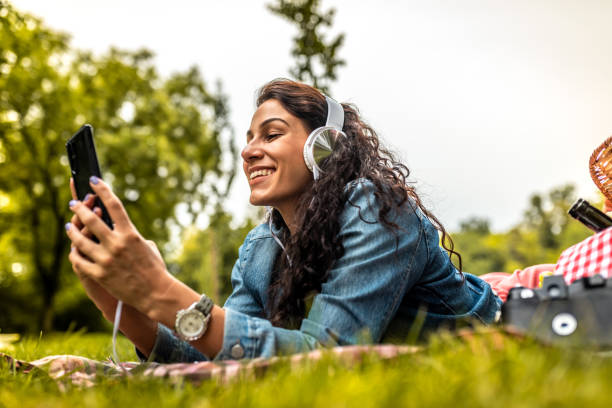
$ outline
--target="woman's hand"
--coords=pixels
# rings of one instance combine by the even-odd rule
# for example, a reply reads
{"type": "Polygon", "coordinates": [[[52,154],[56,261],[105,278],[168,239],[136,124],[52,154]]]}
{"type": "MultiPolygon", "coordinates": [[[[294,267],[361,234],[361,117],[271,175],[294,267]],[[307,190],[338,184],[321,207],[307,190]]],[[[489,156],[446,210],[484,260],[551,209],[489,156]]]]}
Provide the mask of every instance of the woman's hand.
{"type": "Polygon", "coordinates": [[[85,280],[90,290],[103,297],[101,289],[105,290],[110,297],[122,300],[148,316],[157,296],[162,296],[176,281],[167,271],[163,260],[155,245],[143,238],[132,224],[121,202],[112,192],[106,183],[96,177],[89,183],[97,196],[101,199],[114,223],[114,230],[110,229],[86,203],[73,200],[69,205],[77,218],[66,226],[68,236],[77,250],[71,251],[69,258],[81,280],[85,280]],[[82,232],[94,234],[100,240],[97,244],[82,232]],[[85,226],[86,230],[79,228],[79,221],[85,226]]]}
{"type": "MultiPolygon", "coordinates": [[[[112,321],[118,300],[112,296],[94,280],[83,274],[73,265],[73,270],[77,276],[87,295],[101,312],[106,319],[112,321]]],[[[86,228],[75,213],[71,219],[71,224],[81,232],[81,234],[89,239],[93,236],[87,227],[86,228]]],[[[83,205],[90,209],[95,205],[95,195],[89,195],[84,198],[83,205]]],[[[70,182],[70,186],[73,200],[77,200],[77,197],[73,179],[71,177],[70,182]]],[[[95,207],[92,211],[100,218],[102,214],[100,207],[95,207]]],[[[72,244],[71,251],[78,251],[76,247],[72,244]]]]}
{"type": "MultiPolygon", "coordinates": [[[[99,300],[108,294],[101,302],[121,300],[126,304],[126,315],[121,324],[121,329],[140,350],[147,354],[153,349],[158,322],[170,327],[174,326],[177,311],[188,307],[201,297],[198,293],[170,275],[159,252],[153,243],[144,239],[132,224],[121,202],[101,179],[92,177],[90,184],[94,192],[101,200],[114,223],[112,231],[87,204],[74,200],[70,202],[70,207],[77,218],[66,225],[67,233],[76,249],[71,251],[69,259],[80,278],[87,283],[88,288],[99,300]],[[84,232],[93,234],[98,238],[99,244],[92,241],[84,232]],[[85,227],[81,230],[79,222],[85,227]]],[[[205,335],[192,344],[206,355],[215,356],[221,348],[223,340],[225,312],[220,308],[214,305],[210,325],[205,335]]]]}

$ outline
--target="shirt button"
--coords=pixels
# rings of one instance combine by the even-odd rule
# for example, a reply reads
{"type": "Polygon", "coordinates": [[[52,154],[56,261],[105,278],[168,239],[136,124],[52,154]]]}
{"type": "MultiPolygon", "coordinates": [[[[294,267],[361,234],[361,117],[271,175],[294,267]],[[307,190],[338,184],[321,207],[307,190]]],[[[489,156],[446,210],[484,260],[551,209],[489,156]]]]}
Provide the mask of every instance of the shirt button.
{"type": "Polygon", "coordinates": [[[238,359],[242,358],[244,356],[245,352],[243,347],[238,343],[231,347],[230,353],[233,358],[238,359]]]}

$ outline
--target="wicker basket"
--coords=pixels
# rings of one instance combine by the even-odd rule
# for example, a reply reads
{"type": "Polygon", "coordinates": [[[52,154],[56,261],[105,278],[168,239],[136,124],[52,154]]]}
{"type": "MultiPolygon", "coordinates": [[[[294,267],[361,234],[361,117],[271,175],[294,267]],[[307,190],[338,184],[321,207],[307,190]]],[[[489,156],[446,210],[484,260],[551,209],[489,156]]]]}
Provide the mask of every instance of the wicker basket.
{"type": "Polygon", "coordinates": [[[612,201],[612,136],[604,141],[592,154],[589,161],[589,165],[591,176],[594,182],[608,200],[612,201]]]}

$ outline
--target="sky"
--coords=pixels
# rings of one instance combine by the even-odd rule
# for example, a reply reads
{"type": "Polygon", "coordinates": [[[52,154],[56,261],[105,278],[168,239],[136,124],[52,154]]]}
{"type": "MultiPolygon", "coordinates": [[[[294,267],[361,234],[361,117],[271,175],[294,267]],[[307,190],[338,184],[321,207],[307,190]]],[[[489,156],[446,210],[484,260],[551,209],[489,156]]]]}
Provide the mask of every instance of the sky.
{"type": "MultiPolygon", "coordinates": [[[[532,193],[544,193],[567,182],[577,185],[577,197],[594,198],[596,190],[588,171],[589,156],[612,132],[612,2],[591,0],[447,0],[322,0],[322,9],[336,8],[336,16],[330,36],[341,31],[347,35],[339,56],[346,61],[330,91],[336,100],[357,104],[363,117],[411,170],[411,178],[423,200],[449,230],[456,230],[461,221],[473,216],[489,217],[494,230],[503,231],[519,222],[532,193]]],[[[12,0],[13,6],[42,18],[49,27],[72,34],[72,46],[101,53],[112,45],[126,49],[148,48],[154,52],[157,67],[164,76],[197,65],[210,85],[219,78],[228,96],[237,145],[242,148],[254,109],[255,91],[271,79],[288,76],[288,69],[293,63],[290,54],[295,28],[266,9],[271,0],[179,0],[167,1],[147,0],[12,0]]],[[[247,215],[249,187],[244,176],[237,177],[227,205],[239,219],[247,215]]]]}

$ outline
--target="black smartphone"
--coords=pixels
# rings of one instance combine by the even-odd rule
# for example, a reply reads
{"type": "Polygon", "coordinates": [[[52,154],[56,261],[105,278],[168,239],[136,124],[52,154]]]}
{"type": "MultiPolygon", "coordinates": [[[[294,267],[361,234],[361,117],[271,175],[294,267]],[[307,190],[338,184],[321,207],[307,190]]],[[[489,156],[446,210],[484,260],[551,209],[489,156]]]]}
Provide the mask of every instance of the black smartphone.
{"type": "MultiPolygon", "coordinates": [[[[93,138],[93,128],[90,124],[85,124],[67,141],[66,146],[71,172],[74,182],[77,198],[82,201],[88,193],[94,193],[90,186],[89,180],[92,175],[101,178],[101,174],[93,138]]],[[[112,221],[106,209],[99,198],[97,196],[94,206],[100,207],[102,214],[102,219],[112,230],[113,226],[112,221]]]]}

